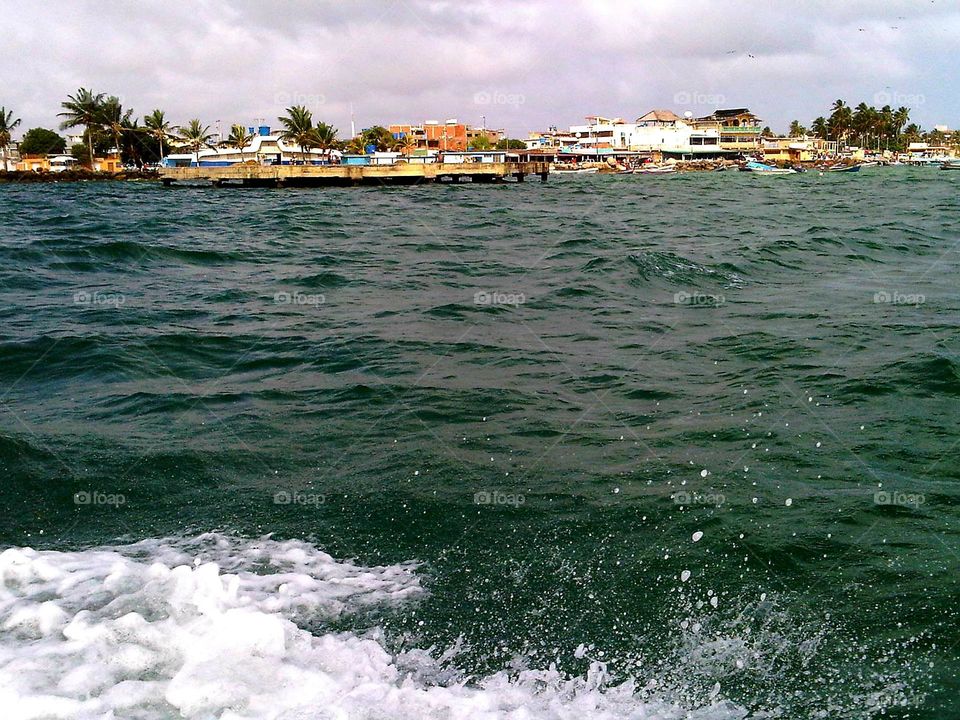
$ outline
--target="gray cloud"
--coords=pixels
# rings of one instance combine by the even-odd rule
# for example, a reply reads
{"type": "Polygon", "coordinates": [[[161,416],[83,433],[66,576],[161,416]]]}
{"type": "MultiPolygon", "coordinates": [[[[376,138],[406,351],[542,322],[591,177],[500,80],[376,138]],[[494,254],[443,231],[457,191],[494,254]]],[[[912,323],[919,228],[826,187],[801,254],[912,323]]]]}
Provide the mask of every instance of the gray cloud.
{"type": "Polygon", "coordinates": [[[837,99],[911,105],[916,122],[960,124],[960,101],[952,87],[960,69],[955,40],[960,36],[960,8],[955,3],[851,0],[840,3],[817,0],[801,3],[705,2],[636,3],[625,0],[526,0],[464,3],[453,0],[370,0],[358,2],[203,0],[198,2],[94,1],[23,3],[0,0],[3,16],[14,20],[0,42],[1,103],[23,118],[23,127],[56,125],[60,102],[80,86],[118,95],[140,115],[160,106],[177,123],[197,115],[209,124],[274,120],[287,104],[302,102],[347,134],[352,104],[358,128],[368,124],[452,118],[506,128],[515,136],[553,124],[566,126],[591,113],[633,118],[656,106],[707,113],[716,105],[749,106],[774,128],[784,129],[793,117],[807,123],[837,99]]]}

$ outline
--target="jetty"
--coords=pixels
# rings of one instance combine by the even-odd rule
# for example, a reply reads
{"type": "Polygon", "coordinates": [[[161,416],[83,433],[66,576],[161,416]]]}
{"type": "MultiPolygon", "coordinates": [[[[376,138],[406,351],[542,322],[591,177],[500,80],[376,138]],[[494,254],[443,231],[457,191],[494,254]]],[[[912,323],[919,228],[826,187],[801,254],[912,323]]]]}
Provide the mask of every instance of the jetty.
{"type": "Polygon", "coordinates": [[[158,172],[163,185],[208,185],[216,187],[236,186],[245,187],[288,187],[373,185],[470,182],[481,183],[503,182],[510,178],[522,183],[527,176],[536,175],[545,183],[551,170],[548,162],[497,162],[421,163],[417,162],[376,165],[333,164],[329,165],[263,165],[252,163],[221,166],[161,167],[158,172]]]}

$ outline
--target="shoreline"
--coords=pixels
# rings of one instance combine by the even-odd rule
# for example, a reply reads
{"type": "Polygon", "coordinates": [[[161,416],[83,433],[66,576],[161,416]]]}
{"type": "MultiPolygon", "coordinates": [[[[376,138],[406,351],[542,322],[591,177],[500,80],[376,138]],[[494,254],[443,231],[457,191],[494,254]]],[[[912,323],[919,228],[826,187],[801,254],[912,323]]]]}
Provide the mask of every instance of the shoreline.
{"type": "Polygon", "coordinates": [[[161,176],[155,171],[124,171],[116,173],[89,171],[91,170],[68,170],[61,172],[39,172],[27,170],[15,171],[0,172],[0,184],[26,184],[97,181],[159,181],[161,176]]]}

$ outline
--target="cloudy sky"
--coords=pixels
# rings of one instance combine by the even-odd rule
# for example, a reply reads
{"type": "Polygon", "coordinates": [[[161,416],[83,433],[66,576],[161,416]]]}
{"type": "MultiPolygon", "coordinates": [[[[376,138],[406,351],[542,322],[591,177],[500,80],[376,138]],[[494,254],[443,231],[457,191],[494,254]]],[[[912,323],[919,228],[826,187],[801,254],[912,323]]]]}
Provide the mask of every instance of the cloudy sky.
{"type": "Polygon", "coordinates": [[[0,103],[24,120],[21,131],[34,126],[56,127],[60,102],[80,86],[118,96],[140,116],[158,106],[177,124],[196,116],[209,125],[274,121],[286,105],[303,104],[348,135],[352,106],[358,130],[371,124],[453,118],[506,129],[515,137],[552,125],[567,127],[591,113],[632,119],[655,107],[706,114],[718,107],[748,106],[777,131],[796,117],[806,124],[836,100],[911,106],[911,119],[928,128],[935,124],[960,125],[960,2],[956,0],[722,0],[469,0],[285,0],[70,0],[0,0],[5,26],[0,42],[0,103]]]}

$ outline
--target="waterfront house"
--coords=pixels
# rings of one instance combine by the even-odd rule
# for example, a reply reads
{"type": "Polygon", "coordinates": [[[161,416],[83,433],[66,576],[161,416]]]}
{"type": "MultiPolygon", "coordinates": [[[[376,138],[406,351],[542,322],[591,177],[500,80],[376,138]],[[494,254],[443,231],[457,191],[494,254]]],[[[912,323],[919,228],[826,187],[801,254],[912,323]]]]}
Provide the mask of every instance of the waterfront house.
{"type": "MultiPolygon", "coordinates": [[[[25,155],[16,164],[16,170],[22,172],[63,172],[70,169],[81,167],[80,163],[72,155],[54,154],[48,155],[25,155]]],[[[116,173],[122,170],[121,159],[115,154],[108,157],[95,157],[93,163],[93,171],[100,172],[116,173]]]]}
{"type": "Polygon", "coordinates": [[[764,156],[764,160],[768,162],[785,162],[796,163],[813,161],[836,152],[836,143],[831,143],[815,137],[765,137],[760,140],[760,150],[764,156]]]}
{"type": "Polygon", "coordinates": [[[713,130],[719,134],[719,145],[721,150],[739,153],[753,152],[758,148],[762,130],[760,119],[746,108],[736,108],[732,109],[719,109],[710,115],[698,118],[693,118],[689,122],[695,130],[713,130]]]}

